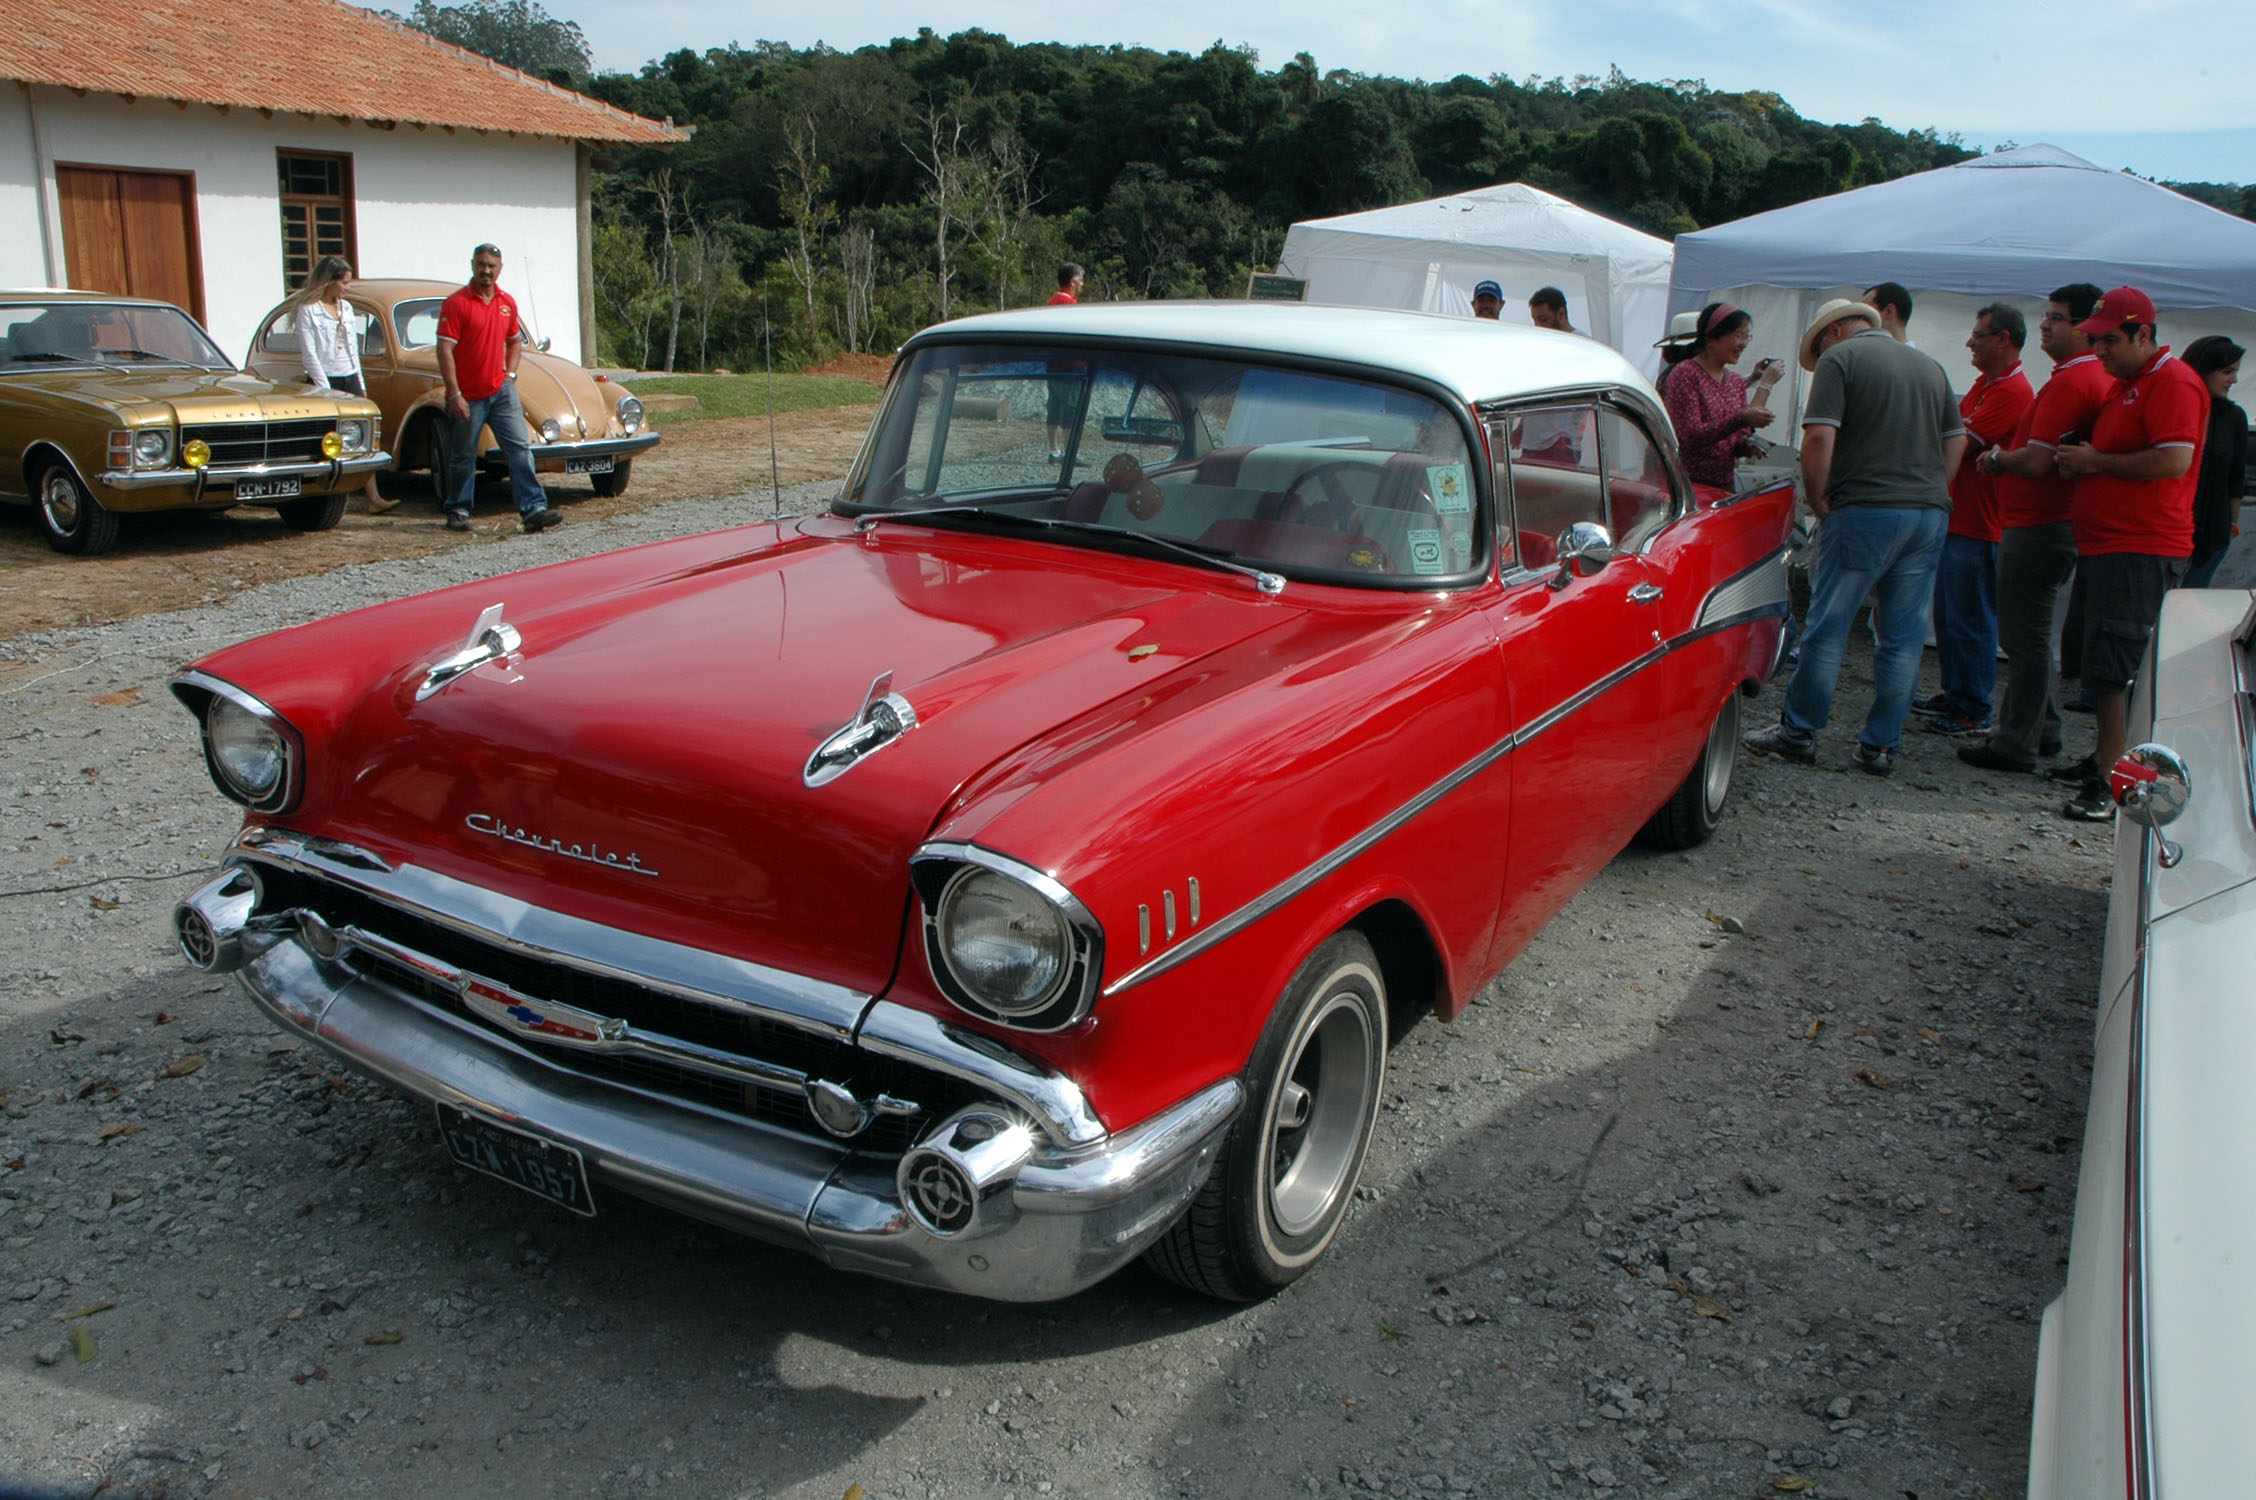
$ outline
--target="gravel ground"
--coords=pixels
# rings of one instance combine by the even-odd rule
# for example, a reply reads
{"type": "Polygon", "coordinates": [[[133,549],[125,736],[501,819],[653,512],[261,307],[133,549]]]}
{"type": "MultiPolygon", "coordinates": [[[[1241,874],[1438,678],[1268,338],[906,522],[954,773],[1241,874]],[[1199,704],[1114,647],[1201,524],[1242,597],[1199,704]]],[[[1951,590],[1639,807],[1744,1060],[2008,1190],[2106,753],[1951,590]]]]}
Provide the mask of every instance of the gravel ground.
{"type": "MultiPolygon", "coordinates": [[[[1275,1496],[2002,1497],[2022,1490],[2037,1315],[2060,1282],[2086,1088],[2111,835],[2057,819],[2050,784],[1970,773],[1945,741],[1913,734],[1891,780],[1845,771],[1850,729],[1824,736],[1819,767],[1748,764],[1716,840],[1689,855],[1624,854],[1456,1024],[1424,1023],[1400,1039],[1360,1203],[1323,1268],[1269,1303],[1242,1309],[1193,1300],[1138,1268],[1060,1305],[993,1307],[858,1279],[621,1199],[587,1222],[449,1165],[426,1117],[266,1026],[230,982],[192,974],[171,954],[166,913],[209,867],[237,822],[206,780],[191,723],[162,687],[178,663],[232,639],[475,575],[765,515],[765,496],[677,504],[497,545],[283,581],[210,607],[0,642],[0,1339],[0,1494],[180,1496],[841,1496],[1275,1496]]],[[[1852,656],[1841,699],[1860,714],[1869,664],[1852,656]]]]}

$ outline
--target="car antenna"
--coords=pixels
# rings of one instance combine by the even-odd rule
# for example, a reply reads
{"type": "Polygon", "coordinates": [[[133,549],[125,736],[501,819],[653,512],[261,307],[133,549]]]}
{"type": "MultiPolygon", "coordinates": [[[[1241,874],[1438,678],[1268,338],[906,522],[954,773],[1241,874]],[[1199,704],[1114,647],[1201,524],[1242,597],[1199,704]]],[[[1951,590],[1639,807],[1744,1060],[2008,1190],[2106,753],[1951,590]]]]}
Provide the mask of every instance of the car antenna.
{"type": "Polygon", "coordinates": [[[780,480],[774,423],[775,411],[773,376],[772,331],[769,317],[767,297],[763,290],[763,341],[766,369],[767,418],[771,455],[771,514],[780,512],[780,480]]]}

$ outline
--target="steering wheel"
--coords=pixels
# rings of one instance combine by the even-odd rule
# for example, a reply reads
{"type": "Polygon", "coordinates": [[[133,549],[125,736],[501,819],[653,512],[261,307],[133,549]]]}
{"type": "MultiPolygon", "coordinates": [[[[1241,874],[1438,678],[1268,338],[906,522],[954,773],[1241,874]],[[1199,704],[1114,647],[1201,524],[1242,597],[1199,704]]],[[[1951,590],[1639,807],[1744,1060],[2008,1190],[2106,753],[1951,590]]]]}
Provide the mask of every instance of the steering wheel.
{"type": "Polygon", "coordinates": [[[1314,466],[1298,474],[1285,488],[1280,518],[1297,524],[1325,526],[1347,535],[1359,535],[1362,531],[1361,519],[1339,476],[1347,466],[1339,461],[1314,466]],[[1310,501],[1302,487],[1313,481],[1324,493],[1320,500],[1310,501]]]}

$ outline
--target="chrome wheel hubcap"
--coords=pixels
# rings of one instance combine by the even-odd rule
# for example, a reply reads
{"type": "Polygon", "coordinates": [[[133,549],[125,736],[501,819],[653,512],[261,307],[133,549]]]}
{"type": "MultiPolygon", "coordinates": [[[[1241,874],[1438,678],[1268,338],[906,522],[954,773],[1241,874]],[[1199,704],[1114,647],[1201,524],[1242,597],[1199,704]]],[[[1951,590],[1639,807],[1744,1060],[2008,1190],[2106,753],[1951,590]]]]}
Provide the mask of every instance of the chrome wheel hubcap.
{"type": "Polygon", "coordinates": [[[1712,728],[1704,756],[1705,780],[1703,801],[1711,818],[1724,806],[1732,781],[1740,735],[1740,698],[1734,690],[1712,728]]]}
{"type": "Polygon", "coordinates": [[[1364,1127],[1373,1099],[1379,1039],[1373,1035],[1366,1008],[1355,995],[1336,993],[1328,998],[1302,1031],[1298,1050],[1290,1059],[1272,1101],[1269,1130],[1269,1209],[1278,1229],[1287,1236],[1299,1236],[1319,1227],[1336,1208],[1357,1169],[1364,1127]]]}
{"type": "Polygon", "coordinates": [[[68,475],[58,471],[48,475],[42,486],[42,507],[51,526],[59,533],[68,534],[76,528],[80,518],[80,509],[75,485],[68,475]]]}

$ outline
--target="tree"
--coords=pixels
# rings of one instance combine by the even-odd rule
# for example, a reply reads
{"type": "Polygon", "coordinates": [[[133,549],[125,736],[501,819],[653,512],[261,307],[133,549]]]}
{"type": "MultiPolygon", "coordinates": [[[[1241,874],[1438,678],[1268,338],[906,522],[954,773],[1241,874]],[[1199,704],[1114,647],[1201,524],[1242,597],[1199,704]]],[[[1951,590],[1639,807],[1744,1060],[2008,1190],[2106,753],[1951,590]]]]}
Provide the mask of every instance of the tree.
{"type": "Polygon", "coordinates": [[[792,235],[784,255],[786,265],[803,298],[806,332],[810,356],[819,360],[820,332],[816,303],[816,286],[824,268],[822,238],[837,212],[827,198],[830,174],[822,159],[813,115],[803,111],[785,125],[783,154],[777,168],[777,188],[781,210],[792,235]]]}
{"type": "Polygon", "coordinates": [[[924,135],[922,152],[913,138],[907,148],[925,177],[923,200],[932,213],[936,299],[939,320],[949,319],[955,251],[964,236],[963,223],[971,206],[974,163],[965,140],[967,127],[960,113],[935,107],[927,110],[923,118],[924,135]]]}
{"type": "Polygon", "coordinates": [[[591,72],[591,58],[584,35],[576,23],[552,18],[536,0],[467,0],[457,5],[440,5],[431,0],[418,0],[405,18],[387,10],[379,13],[437,38],[528,73],[544,76],[559,70],[576,82],[591,72]]]}

